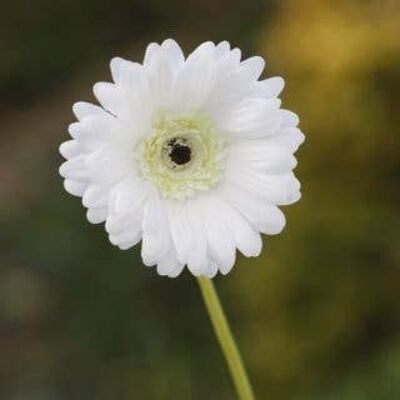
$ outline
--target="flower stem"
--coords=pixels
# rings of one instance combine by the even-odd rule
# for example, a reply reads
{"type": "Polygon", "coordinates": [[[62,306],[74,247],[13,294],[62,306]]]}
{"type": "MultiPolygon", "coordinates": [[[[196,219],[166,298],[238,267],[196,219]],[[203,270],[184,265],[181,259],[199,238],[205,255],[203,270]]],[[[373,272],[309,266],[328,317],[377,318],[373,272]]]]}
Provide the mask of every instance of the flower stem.
{"type": "Polygon", "coordinates": [[[210,279],[203,277],[198,277],[197,279],[210,319],[229,368],[233,382],[236,388],[239,400],[254,400],[255,398],[245,369],[238,349],[234,339],[225,315],[214,286],[210,279]]]}

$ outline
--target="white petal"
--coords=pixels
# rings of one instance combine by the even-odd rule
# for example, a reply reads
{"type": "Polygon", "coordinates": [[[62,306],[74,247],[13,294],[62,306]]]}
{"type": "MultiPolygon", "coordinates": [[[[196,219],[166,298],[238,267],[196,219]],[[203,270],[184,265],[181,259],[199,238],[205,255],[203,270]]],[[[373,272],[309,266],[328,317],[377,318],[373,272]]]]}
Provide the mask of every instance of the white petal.
{"type": "Polygon", "coordinates": [[[110,234],[117,234],[123,232],[123,231],[128,229],[130,225],[135,224],[140,225],[138,221],[129,214],[108,214],[105,226],[106,231],[110,234]]]}
{"type": "Polygon", "coordinates": [[[71,137],[75,139],[78,139],[80,135],[80,128],[81,124],[78,122],[73,122],[75,123],[71,123],[68,128],[68,131],[71,137]]]}
{"type": "Polygon", "coordinates": [[[249,95],[250,97],[271,98],[277,97],[282,91],[284,87],[285,83],[284,79],[280,77],[274,77],[261,81],[256,81],[251,92],[249,95]]]}
{"type": "Polygon", "coordinates": [[[60,175],[66,178],[76,180],[86,180],[88,177],[88,170],[85,158],[81,156],[74,158],[64,162],[60,167],[59,170],[60,175]]]}
{"type": "Polygon", "coordinates": [[[214,65],[213,60],[214,56],[215,46],[212,42],[206,42],[201,45],[188,57],[183,68],[180,72],[175,84],[174,91],[174,100],[171,106],[174,111],[196,111],[203,105],[212,87],[213,77],[213,69],[214,65]]]}
{"type": "Polygon", "coordinates": [[[143,204],[147,197],[148,193],[147,187],[143,183],[142,181],[131,177],[127,177],[114,186],[110,192],[109,205],[111,215],[129,215],[133,213],[142,212],[141,209],[143,204]]]}
{"type": "Polygon", "coordinates": [[[176,77],[183,65],[178,64],[170,52],[161,47],[160,51],[156,52],[146,66],[146,71],[149,78],[149,83],[152,94],[152,97],[159,107],[164,108],[168,107],[172,94],[172,88],[176,77]]]}
{"type": "Polygon", "coordinates": [[[297,161],[290,151],[280,146],[269,144],[266,145],[264,141],[254,140],[256,141],[240,141],[230,147],[226,167],[229,170],[234,174],[244,168],[251,168],[262,172],[274,174],[288,173],[296,167],[297,161]]]}
{"type": "Polygon", "coordinates": [[[70,140],[65,142],[60,145],[59,150],[60,154],[67,160],[74,157],[78,156],[82,153],[82,149],[80,148],[79,143],[75,140],[70,140]]]}
{"type": "Polygon", "coordinates": [[[164,276],[168,276],[173,278],[178,276],[184,268],[184,264],[179,261],[176,254],[175,247],[171,246],[167,254],[161,257],[160,257],[159,261],[157,265],[157,271],[159,275],[164,276]]]}
{"type": "Polygon", "coordinates": [[[138,243],[140,242],[140,237],[138,238],[134,238],[123,243],[120,243],[118,246],[120,250],[127,250],[132,247],[133,247],[138,243]]]}
{"type": "Polygon", "coordinates": [[[96,149],[97,143],[92,142],[104,142],[110,139],[114,133],[116,129],[116,120],[111,117],[105,117],[87,116],[79,125],[79,135],[78,140],[81,145],[88,149],[96,149]]]}
{"type": "Polygon", "coordinates": [[[131,173],[129,162],[123,158],[123,152],[121,152],[121,158],[118,157],[119,153],[108,146],[104,146],[86,156],[86,165],[92,182],[102,185],[112,185],[119,181],[131,173]]]}
{"type": "Polygon", "coordinates": [[[85,118],[89,116],[104,116],[108,114],[100,107],[87,102],[80,101],[75,103],[74,104],[72,108],[75,115],[77,119],[81,121],[85,118]]]}
{"type": "Polygon", "coordinates": [[[280,205],[288,205],[297,201],[300,197],[300,183],[294,175],[293,173],[275,174],[271,175],[249,168],[244,167],[232,173],[228,173],[226,177],[226,185],[233,185],[237,191],[244,191],[252,196],[256,198],[260,198],[269,203],[280,205]]]}
{"type": "Polygon", "coordinates": [[[227,71],[222,71],[222,77],[218,76],[217,81],[209,95],[205,110],[212,119],[216,121],[220,121],[224,119],[227,113],[229,113],[240,104],[243,100],[247,98],[253,87],[254,83],[254,72],[251,66],[247,65],[242,65],[227,71]]]}
{"type": "Polygon", "coordinates": [[[251,72],[251,76],[250,79],[255,81],[259,78],[263,71],[265,66],[265,61],[262,57],[258,56],[254,56],[247,59],[242,62],[241,65],[249,68],[251,72]]]}
{"type": "Polygon", "coordinates": [[[166,50],[168,54],[176,69],[178,69],[182,67],[184,63],[185,59],[184,55],[181,48],[180,47],[175,40],[171,39],[167,39],[162,43],[161,47],[166,50]]]}
{"type": "Polygon", "coordinates": [[[294,112],[287,110],[282,110],[284,109],[280,110],[280,111],[282,118],[282,127],[285,128],[292,128],[296,127],[299,123],[299,117],[294,112]]]}
{"type": "Polygon", "coordinates": [[[120,73],[120,82],[121,90],[124,95],[124,102],[125,106],[120,114],[122,119],[131,122],[135,134],[139,135],[148,134],[151,126],[151,120],[153,113],[153,103],[151,98],[149,82],[145,70],[140,64],[132,63],[126,63],[121,66],[120,73]]]}
{"type": "Polygon", "coordinates": [[[107,208],[105,207],[103,208],[89,208],[86,215],[89,222],[93,224],[97,224],[101,223],[105,221],[107,217],[107,208]]]}
{"type": "Polygon", "coordinates": [[[227,227],[228,231],[232,234],[232,238],[237,247],[242,253],[244,255],[248,257],[255,257],[260,254],[262,247],[262,241],[259,234],[250,224],[246,218],[244,218],[242,214],[228,203],[222,199],[214,195],[212,197],[213,207],[217,210],[221,210],[220,215],[222,217],[221,224],[227,227]]]}
{"type": "Polygon", "coordinates": [[[229,42],[221,42],[216,46],[215,51],[215,56],[216,68],[218,72],[218,84],[222,84],[227,83],[234,74],[240,71],[241,51],[237,48],[229,50],[229,42]]]}
{"type": "Polygon", "coordinates": [[[260,235],[239,212],[228,205],[226,205],[224,216],[225,216],[226,223],[232,233],[237,247],[241,253],[247,257],[258,257],[262,249],[262,241],[260,235]]]}
{"type": "Polygon", "coordinates": [[[218,124],[221,129],[237,137],[246,138],[258,138],[275,134],[280,127],[282,122],[282,117],[281,110],[278,109],[279,105],[274,99],[267,100],[259,99],[248,99],[243,101],[236,107],[218,124]]]}
{"type": "Polygon", "coordinates": [[[195,243],[195,250],[189,253],[187,261],[187,266],[194,276],[204,275],[208,271],[210,262],[207,256],[207,240],[205,227],[201,212],[202,202],[192,202],[188,211],[187,218],[188,216],[189,223],[195,243]]]}
{"type": "Polygon", "coordinates": [[[168,253],[171,246],[171,242],[168,225],[167,215],[165,207],[160,200],[155,190],[149,196],[144,208],[142,223],[143,238],[142,239],[142,257],[144,265],[155,265],[161,257],[168,253]]]}
{"type": "Polygon", "coordinates": [[[150,63],[152,58],[160,49],[160,45],[157,43],[153,42],[148,45],[145,51],[145,53],[143,61],[143,65],[146,67],[150,63]]]}
{"type": "Polygon", "coordinates": [[[187,216],[186,206],[182,205],[171,202],[168,206],[168,216],[169,226],[173,243],[175,247],[179,261],[183,264],[186,264],[190,254],[196,250],[194,242],[193,234],[187,216]]]}
{"type": "Polygon", "coordinates": [[[84,181],[80,181],[69,179],[65,179],[64,182],[64,187],[67,192],[75,196],[80,197],[82,196],[86,189],[88,185],[88,183],[84,181]]]}
{"type": "Polygon", "coordinates": [[[106,82],[97,82],[93,87],[93,92],[97,99],[104,108],[104,109],[108,111],[114,115],[121,115],[122,103],[121,95],[118,89],[114,84],[106,82]]]}
{"type": "Polygon", "coordinates": [[[236,257],[235,245],[233,233],[229,228],[226,223],[223,216],[226,208],[221,207],[217,208],[212,200],[207,203],[209,204],[204,203],[204,223],[206,231],[208,247],[211,257],[215,260],[222,274],[226,274],[231,270],[234,265],[236,257]]]}
{"type": "Polygon", "coordinates": [[[221,193],[226,200],[246,217],[255,229],[264,234],[273,235],[281,232],[285,225],[285,218],[283,213],[275,206],[259,199],[254,197],[251,193],[236,190],[233,186],[225,185],[221,189],[221,193]]]}
{"type": "Polygon", "coordinates": [[[208,268],[204,273],[203,275],[210,279],[214,278],[217,274],[219,270],[219,269],[218,265],[216,261],[210,258],[210,262],[208,268]]]}
{"type": "Polygon", "coordinates": [[[291,152],[295,152],[298,148],[304,141],[305,137],[303,133],[297,128],[283,128],[285,129],[280,129],[278,133],[272,137],[266,139],[269,141],[288,148],[291,152]]]}
{"type": "Polygon", "coordinates": [[[223,41],[217,44],[216,49],[215,54],[216,58],[222,57],[228,55],[230,51],[230,46],[229,42],[225,41],[223,41]]]}
{"type": "Polygon", "coordinates": [[[126,64],[132,63],[131,61],[123,59],[124,58],[119,57],[115,57],[111,60],[110,65],[110,67],[113,81],[117,84],[121,83],[120,82],[120,77],[121,67],[126,64]]]}
{"type": "Polygon", "coordinates": [[[139,224],[135,225],[137,226],[133,225],[128,229],[118,234],[110,234],[109,239],[111,243],[119,247],[120,249],[125,250],[137,244],[141,239],[141,230],[139,224]]]}
{"type": "Polygon", "coordinates": [[[150,53],[144,58],[146,58],[144,66],[149,78],[149,83],[152,94],[153,101],[161,108],[169,108],[171,99],[173,95],[172,90],[175,80],[177,76],[183,67],[184,63],[184,57],[182,51],[177,43],[173,39],[168,39],[163,42],[161,46],[157,45],[149,50],[150,53]]]}
{"type": "Polygon", "coordinates": [[[91,184],[86,190],[82,198],[82,202],[84,206],[88,208],[91,207],[93,208],[104,207],[107,205],[108,197],[108,193],[109,189],[107,187],[103,187],[99,185],[91,184]]]}

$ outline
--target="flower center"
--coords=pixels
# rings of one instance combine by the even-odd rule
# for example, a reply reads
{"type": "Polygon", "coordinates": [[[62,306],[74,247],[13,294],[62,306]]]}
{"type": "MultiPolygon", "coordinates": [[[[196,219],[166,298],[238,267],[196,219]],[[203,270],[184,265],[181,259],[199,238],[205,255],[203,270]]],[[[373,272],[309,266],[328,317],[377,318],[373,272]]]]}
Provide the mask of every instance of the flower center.
{"type": "Polygon", "coordinates": [[[185,139],[174,138],[168,142],[167,147],[169,156],[172,162],[178,166],[184,165],[190,162],[192,153],[191,147],[188,145],[185,139]]]}
{"type": "Polygon", "coordinates": [[[216,133],[208,120],[198,116],[170,117],[163,116],[155,121],[151,135],[143,140],[140,147],[139,164],[144,177],[150,180],[160,191],[164,198],[181,199],[191,197],[198,191],[209,189],[217,184],[221,180],[222,165],[225,143],[221,136],[216,133]]]}

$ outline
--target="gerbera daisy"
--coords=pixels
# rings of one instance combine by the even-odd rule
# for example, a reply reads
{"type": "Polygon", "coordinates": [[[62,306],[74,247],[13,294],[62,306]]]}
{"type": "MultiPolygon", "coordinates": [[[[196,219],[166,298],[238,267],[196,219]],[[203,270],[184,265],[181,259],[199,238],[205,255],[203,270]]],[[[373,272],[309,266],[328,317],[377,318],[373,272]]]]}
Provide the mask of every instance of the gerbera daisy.
{"type": "Polygon", "coordinates": [[[231,49],[229,43],[204,42],[186,58],[176,42],[168,38],[160,45],[152,42],[147,48],[142,65],[117,57],[111,60],[112,83],[99,82],[94,85],[94,93],[101,106],[78,101],[72,108],[78,120],[70,125],[69,130],[72,139],[61,145],[60,152],[68,160],[59,168],[68,193],[81,197],[91,223],[104,223],[110,242],[122,249],[128,249],[140,242],[144,265],[157,266],[158,274],[176,277],[187,266],[194,276],[214,277],[218,271],[226,275],[234,265],[237,250],[250,258],[259,255],[263,244],[259,233],[270,235],[281,233],[286,219],[278,207],[296,202],[300,197],[300,185],[292,171],[296,165],[294,153],[305,138],[297,127],[299,120],[294,113],[281,109],[278,97],[284,86],[284,80],[279,77],[260,80],[265,64],[263,58],[257,56],[242,60],[239,48],[231,49]]]}

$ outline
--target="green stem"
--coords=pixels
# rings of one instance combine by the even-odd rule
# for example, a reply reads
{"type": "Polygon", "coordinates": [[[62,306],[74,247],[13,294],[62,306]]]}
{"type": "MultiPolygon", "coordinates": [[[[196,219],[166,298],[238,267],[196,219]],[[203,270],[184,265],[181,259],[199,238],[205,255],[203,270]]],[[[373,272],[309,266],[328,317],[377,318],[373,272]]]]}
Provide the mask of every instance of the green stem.
{"type": "Polygon", "coordinates": [[[254,400],[255,398],[239,352],[234,339],[225,315],[214,286],[210,279],[203,277],[198,277],[197,280],[199,284],[204,301],[215,332],[229,368],[233,382],[237,391],[238,397],[241,400],[254,400]]]}

